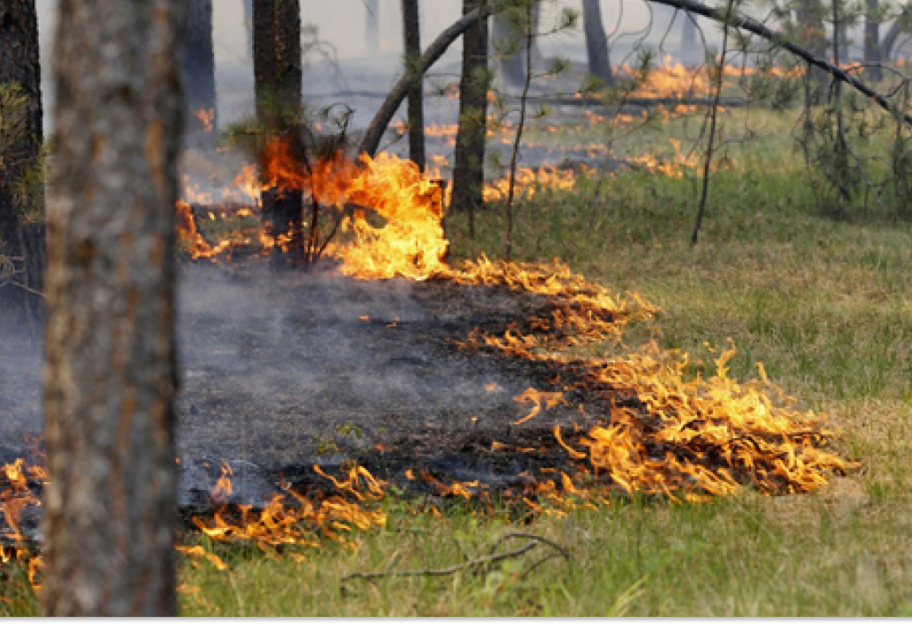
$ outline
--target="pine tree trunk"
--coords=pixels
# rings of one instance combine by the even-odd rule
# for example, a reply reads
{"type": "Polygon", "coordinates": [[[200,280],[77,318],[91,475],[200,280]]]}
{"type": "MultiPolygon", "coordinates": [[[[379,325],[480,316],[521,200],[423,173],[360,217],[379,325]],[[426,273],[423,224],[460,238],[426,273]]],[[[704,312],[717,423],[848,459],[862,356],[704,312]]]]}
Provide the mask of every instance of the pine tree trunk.
{"type": "MultiPolygon", "coordinates": [[[[302,80],[301,19],[299,0],[254,0],[254,69],[257,116],[261,127],[274,139],[290,142],[289,151],[294,152],[298,147],[295,119],[301,115],[303,93],[302,80]]],[[[276,187],[263,192],[261,199],[265,226],[276,243],[273,249],[273,267],[288,268],[300,262],[303,252],[303,234],[302,230],[303,194],[301,189],[276,187]],[[279,242],[279,236],[290,236],[289,242],[283,247],[279,242]]],[[[266,163],[261,158],[260,169],[263,175],[267,169],[266,163]]],[[[267,175],[262,180],[265,185],[270,182],[267,175]]]]}
{"type": "MultiPolygon", "coordinates": [[[[43,258],[46,251],[43,237],[44,204],[43,189],[39,187],[29,201],[23,202],[17,187],[27,170],[36,165],[43,141],[38,26],[35,0],[1,0],[0,5],[0,88],[12,89],[25,98],[25,106],[12,111],[1,98],[2,115],[11,126],[0,134],[0,256],[22,259],[15,264],[23,272],[15,278],[15,283],[34,290],[41,290],[43,258]],[[27,225],[28,233],[21,228],[27,225]]],[[[0,314],[21,316],[26,310],[38,308],[41,300],[22,288],[8,287],[0,289],[0,314]]]]}
{"type": "MultiPolygon", "coordinates": [[[[488,69],[488,18],[485,16],[463,34],[462,74],[459,87],[460,93],[459,123],[456,138],[451,207],[456,210],[469,210],[470,231],[473,235],[475,212],[483,206],[484,169],[486,146],[487,106],[490,77],[488,69]]],[[[467,14],[482,4],[481,0],[463,0],[463,13],[467,14]]]]}
{"type": "Polygon", "coordinates": [[[212,0],[186,0],[184,34],[185,50],[183,67],[184,71],[186,111],[185,124],[185,134],[193,144],[213,147],[217,136],[217,102],[215,78],[215,62],[213,40],[213,7],[212,0]]]}
{"type": "Polygon", "coordinates": [[[416,69],[421,55],[420,32],[420,21],[418,0],[401,0],[402,8],[406,72],[419,73],[412,85],[408,95],[408,130],[410,159],[424,172],[426,164],[423,101],[423,77],[416,69]]]}
{"type": "Polygon", "coordinates": [[[608,43],[602,20],[600,0],[583,0],[583,10],[584,28],[588,61],[589,74],[600,80],[606,85],[611,85],[613,77],[610,64],[608,43]]]}
{"type": "Polygon", "coordinates": [[[48,310],[44,403],[50,480],[45,495],[46,580],[41,597],[47,616],[163,616],[176,614],[173,540],[176,527],[174,417],[174,205],[177,198],[177,160],[183,110],[178,63],[180,0],[60,0],[55,65],[56,85],[54,175],[49,204],[48,310]]]}

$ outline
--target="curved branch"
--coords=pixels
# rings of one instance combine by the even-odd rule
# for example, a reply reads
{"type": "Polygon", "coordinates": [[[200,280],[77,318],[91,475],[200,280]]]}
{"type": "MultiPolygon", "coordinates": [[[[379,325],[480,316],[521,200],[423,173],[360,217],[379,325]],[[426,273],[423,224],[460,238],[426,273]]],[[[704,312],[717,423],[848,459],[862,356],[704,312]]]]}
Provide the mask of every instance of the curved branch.
{"type": "Polygon", "coordinates": [[[818,56],[809,50],[785,38],[755,19],[740,15],[733,15],[727,21],[725,11],[710,7],[694,0],[648,0],[651,2],[685,10],[698,15],[750,32],[763,38],[786,50],[810,64],[824,70],[836,80],[846,83],[871,99],[883,109],[901,120],[907,125],[912,126],[912,115],[905,113],[893,105],[882,95],[851,75],[848,71],[818,56]]]}
{"type": "Polygon", "coordinates": [[[420,57],[411,69],[400,78],[389,93],[375,115],[359,147],[359,152],[374,156],[378,148],[383,135],[396,112],[415,83],[420,81],[426,72],[446,51],[453,42],[480,19],[484,19],[496,11],[494,3],[488,2],[464,16],[442,32],[420,57]]]}

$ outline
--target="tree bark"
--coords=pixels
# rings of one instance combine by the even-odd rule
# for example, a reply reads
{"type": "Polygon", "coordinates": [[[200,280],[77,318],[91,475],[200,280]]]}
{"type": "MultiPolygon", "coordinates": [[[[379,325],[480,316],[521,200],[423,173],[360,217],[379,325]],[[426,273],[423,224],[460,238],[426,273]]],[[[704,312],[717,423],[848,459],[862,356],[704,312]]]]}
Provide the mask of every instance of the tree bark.
{"type": "MultiPolygon", "coordinates": [[[[302,83],[301,15],[299,0],[254,0],[254,65],[256,108],[260,126],[265,131],[267,139],[288,143],[286,153],[293,154],[299,146],[295,145],[296,128],[302,111],[303,88],[302,83]]],[[[303,249],[302,215],[303,211],[303,191],[299,188],[289,188],[279,185],[262,192],[261,200],[265,225],[274,242],[272,261],[275,268],[288,268],[297,264],[302,259],[303,249]],[[289,236],[288,244],[280,244],[279,236],[289,236]]],[[[264,151],[260,160],[260,170],[263,184],[271,183],[264,151]]]]}
{"type": "Polygon", "coordinates": [[[441,33],[424,52],[416,65],[414,73],[405,72],[389,92],[373,118],[359,146],[359,152],[372,156],[376,153],[383,135],[393,117],[407,95],[414,81],[421,78],[446,51],[453,42],[475,24],[478,19],[487,17],[496,11],[495,4],[483,0],[484,4],[474,11],[464,16],[441,33]]]}
{"type": "MultiPolygon", "coordinates": [[[[35,0],[1,0],[0,5],[0,89],[15,89],[17,96],[24,96],[24,106],[11,107],[0,98],[1,115],[5,120],[4,127],[0,128],[0,256],[24,259],[19,267],[25,271],[15,282],[34,290],[41,290],[43,260],[45,249],[43,232],[44,210],[43,184],[39,184],[25,202],[18,190],[23,175],[32,167],[37,166],[43,141],[42,120],[43,116],[40,77],[40,63],[37,16],[35,0]],[[28,245],[22,226],[31,223],[29,231],[38,233],[34,238],[34,245],[28,245]]],[[[0,289],[0,314],[13,314],[20,316],[31,307],[40,306],[40,299],[22,289],[14,287],[0,289]]]]}
{"type": "Polygon", "coordinates": [[[213,41],[212,0],[186,0],[184,38],[185,45],[184,70],[186,111],[185,124],[185,134],[193,143],[210,147],[214,146],[217,134],[217,102],[215,78],[215,61],[213,41]]]}
{"type": "MultiPolygon", "coordinates": [[[[408,94],[408,130],[410,159],[424,172],[426,164],[424,124],[423,101],[423,76],[419,76],[411,82],[411,87],[408,94]]],[[[418,0],[402,0],[405,58],[405,69],[406,73],[414,72],[421,56],[420,33],[420,21],[418,0]]]]}
{"type": "Polygon", "coordinates": [[[583,12],[584,28],[588,62],[589,74],[600,80],[606,85],[611,85],[613,80],[612,71],[610,63],[608,42],[602,20],[600,0],[583,0],[583,12]]]}
{"type": "MultiPolygon", "coordinates": [[[[475,212],[483,206],[484,169],[486,148],[487,102],[490,79],[488,67],[488,17],[480,17],[463,35],[462,73],[459,88],[460,92],[459,121],[456,138],[451,207],[456,210],[468,210],[470,225],[470,234],[474,235],[474,224],[475,212]]],[[[479,0],[463,0],[463,15],[469,15],[480,6],[479,0]]]]}
{"type": "Polygon", "coordinates": [[[175,518],[174,365],[174,206],[178,196],[176,169],[183,110],[180,74],[179,0],[61,0],[55,59],[56,84],[54,174],[49,203],[48,311],[44,401],[48,464],[52,479],[46,490],[44,524],[46,567],[41,601],[48,616],[167,616],[176,614],[174,554],[175,518]]]}

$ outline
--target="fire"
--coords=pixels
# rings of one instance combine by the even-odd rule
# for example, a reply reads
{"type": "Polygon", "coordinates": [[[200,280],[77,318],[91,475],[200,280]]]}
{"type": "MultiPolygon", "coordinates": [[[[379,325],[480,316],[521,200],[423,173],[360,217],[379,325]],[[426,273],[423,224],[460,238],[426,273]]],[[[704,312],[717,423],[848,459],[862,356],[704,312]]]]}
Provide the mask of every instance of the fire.
{"type": "Polygon", "coordinates": [[[214,109],[201,109],[196,111],[194,115],[203,125],[204,132],[209,133],[214,131],[214,127],[215,113],[214,109]]]}

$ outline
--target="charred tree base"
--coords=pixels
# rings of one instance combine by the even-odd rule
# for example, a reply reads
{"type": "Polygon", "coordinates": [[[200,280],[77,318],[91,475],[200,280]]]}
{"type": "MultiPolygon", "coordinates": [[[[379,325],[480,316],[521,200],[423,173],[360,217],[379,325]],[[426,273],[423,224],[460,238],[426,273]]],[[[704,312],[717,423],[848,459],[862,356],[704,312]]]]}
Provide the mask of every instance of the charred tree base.
{"type": "Polygon", "coordinates": [[[304,260],[303,247],[302,219],[303,207],[303,193],[299,190],[277,189],[270,189],[262,192],[261,198],[266,231],[274,244],[271,259],[271,266],[277,270],[291,269],[301,264],[304,260]]]}

